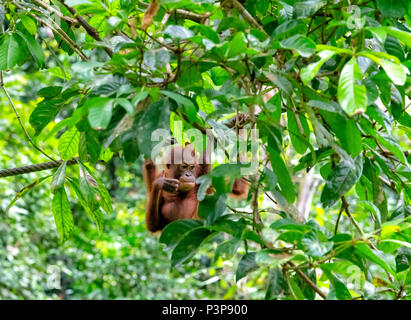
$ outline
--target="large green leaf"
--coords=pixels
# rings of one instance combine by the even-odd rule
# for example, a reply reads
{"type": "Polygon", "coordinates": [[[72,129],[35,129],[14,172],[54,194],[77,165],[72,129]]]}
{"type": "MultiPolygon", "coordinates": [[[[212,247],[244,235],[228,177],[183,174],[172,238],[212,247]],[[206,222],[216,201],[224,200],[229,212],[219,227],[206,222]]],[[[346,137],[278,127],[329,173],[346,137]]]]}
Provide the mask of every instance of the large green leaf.
{"type": "Polygon", "coordinates": [[[173,250],[171,260],[172,265],[175,266],[184,262],[191,258],[198,250],[201,245],[205,239],[213,233],[211,231],[201,227],[193,230],[184,235],[173,250]]]}
{"type": "Polygon", "coordinates": [[[161,234],[160,238],[160,242],[166,244],[167,246],[171,246],[177,244],[184,234],[188,233],[192,229],[202,226],[202,222],[197,220],[186,219],[177,220],[172,222],[165,227],[161,234]]]}
{"type": "Polygon", "coordinates": [[[26,14],[21,14],[20,17],[22,23],[25,28],[31,35],[35,36],[37,32],[37,27],[35,21],[28,15],[30,14],[24,13],[26,14]]]}
{"type": "Polygon", "coordinates": [[[85,203],[92,213],[96,211],[99,208],[100,204],[101,197],[98,183],[90,174],[85,166],[81,163],[79,163],[79,188],[85,203]]]}
{"type": "Polygon", "coordinates": [[[74,222],[68,199],[64,187],[61,187],[55,194],[52,201],[52,209],[58,233],[63,242],[67,240],[73,230],[74,226],[74,222]]]}
{"type": "Polygon", "coordinates": [[[151,153],[153,149],[158,142],[159,141],[154,139],[156,138],[155,133],[156,129],[163,129],[165,134],[165,132],[169,133],[170,123],[170,106],[168,100],[163,100],[150,105],[140,118],[138,122],[138,126],[140,129],[137,138],[139,149],[141,153],[151,158],[151,153]]]}
{"type": "Polygon", "coordinates": [[[305,250],[306,253],[310,256],[317,258],[321,257],[328,253],[332,248],[334,243],[331,241],[322,241],[317,237],[317,233],[315,231],[311,231],[304,236],[301,241],[304,246],[305,250]]]}
{"type": "Polygon", "coordinates": [[[279,267],[275,267],[277,268],[273,268],[269,271],[268,280],[268,284],[266,292],[265,299],[273,299],[277,298],[286,287],[287,286],[282,271],[279,267]]]}
{"type": "Polygon", "coordinates": [[[206,220],[208,224],[213,224],[224,212],[226,208],[225,201],[227,196],[223,195],[212,195],[214,196],[209,196],[199,203],[198,212],[199,217],[206,220]]]}
{"type": "Polygon", "coordinates": [[[31,55],[32,55],[36,62],[38,66],[38,67],[42,67],[44,63],[45,59],[45,55],[42,48],[32,35],[26,32],[21,32],[18,30],[15,32],[23,39],[27,46],[31,55]]]}
{"type": "Polygon", "coordinates": [[[403,17],[406,11],[407,5],[407,0],[376,0],[377,7],[382,14],[383,15],[390,18],[398,18],[403,17]]]}
{"type": "Polygon", "coordinates": [[[239,32],[233,38],[230,42],[227,50],[226,55],[227,58],[231,58],[236,56],[244,52],[247,48],[247,46],[243,33],[239,32]]]}
{"type": "Polygon", "coordinates": [[[411,47],[411,33],[409,32],[404,31],[394,27],[382,27],[383,31],[384,31],[388,34],[396,38],[402,42],[403,42],[409,47],[411,47]]]}
{"type": "Polygon", "coordinates": [[[12,68],[19,62],[21,55],[22,50],[19,50],[19,43],[17,38],[18,36],[14,34],[6,34],[3,39],[0,45],[0,70],[7,70],[12,68]]]}
{"type": "Polygon", "coordinates": [[[58,149],[63,160],[69,160],[75,156],[78,153],[78,149],[80,137],[80,132],[77,130],[78,129],[74,127],[69,130],[68,130],[61,136],[59,140],[58,149]]]}
{"type": "MultiPolygon", "coordinates": [[[[279,184],[281,188],[281,192],[286,199],[289,203],[293,203],[295,199],[296,195],[294,189],[294,185],[291,179],[288,171],[283,160],[278,152],[274,150],[269,149],[270,160],[273,170],[277,177],[279,184]]],[[[275,186],[271,186],[271,188],[275,188],[275,186]]]]}
{"type": "Polygon", "coordinates": [[[325,208],[330,207],[355,185],[360,178],[362,173],[363,164],[362,163],[362,153],[354,161],[348,160],[342,160],[332,171],[327,180],[321,195],[321,202],[325,208]]]}
{"type": "Polygon", "coordinates": [[[162,90],[161,93],[175,101],[178,104],[182,106],[186,114],[190,121],[195,122],[197,121],[197,109],[195,105],[191,100],[190,98],[184,96],[174,92],[162,90]]]}
{"type": "Polygon", "coordinates": [[[51,183],[51,187],[52,193],[55,193],[59,191],[64,184],[66,172],[66,169],[67,161],[64,161],[58,168],[54,174],[51,183]]]}
{"type": "Polygon", "coordinates": [[[389,264],[387,260],[380,251],[370,249],[367,245],[363,243],[360,243],[355,246],[355,251],[358,255],[363,257],[375,263],[381,267],[386,271],[392,274],[393,275],[395,275],[395,272],[393,266],[389,264]]]}
{"type": "Polygon", "coordinates": [[[55,101],[44,100],[43,102],[39,103],[33,111],[30,116],[29,121],[31,125],[35,130],[35,135],[39,135],[43,129],[47,126],[48,123],[54,119],[62,107],[62,105],[54,102],[55,101]]]}
{"type": "Polygon", "coordinates": [[[354,56],[349,62],[345,64],[340,76],[338,86],[338,100],[341,106],[347,114],[351,115],[357,112],[365,112],[367,105],[367,98],[366,89],[363,84],[358,84],[358,82],[362,80],[362,76],[361,71],[354,56]]]}
{"type": "Polygon", "coordinates": [[[256,252],[251,252],[246,254],[241,258],[236,271],[236,281],[238,281],[244,277],[250,272],[257,269],[259,267],[258,266],[256,262],[256,252]]]}
{"type": "Polygon", "coordinates": [[[320,69],[322,65],[334,55],[337,53],[334,51],[326,50],[324,50],[318,53],[318,54],[321,59],[319,61],[312,63],[305,67],[301,69],[300,77],[304,84],[305,84],[312,80],[316,75],[320,69]]]}
{"type": "Polygon", "coordinates": [[[164,48],[160,48],[160,49],[153,50],[149,50],[145,51],[144,56],[144,62],[150,69],[154,71],[161,68],[165,67],[170,60],[170,55],[168,50],[164,48]]]}
{"type": "Polygon", "coordinates": [[[309,140],[310,132],[307,120],[306,119],[303,114],[296,114],[289,109],[287,109],[288,130],[290,134],[291,141],[297,153],[304,154],[309,146],[309,140]],[[296,120],[298,116],[298,121],[296,120]]]}
{"type": "Polygon", "coordinates": [[[105,100],[101,100],[101,104],[95,105],[92,106],[89,111],[88,118],[89,122],[92,127],[93,128],[98,130],[105,129],[106,129],[108,125],[110,122],[112,116],[113,100],[107,99],[103,99],[105,100]]]}
{"type": "Polygon", "coordinates": [[[406,81],[406,77],[409,72],[407,68],[400,63],[396,57],[387,54],[381,55],[381,53],[371,52],[360,52],[358,55],[364,56],[370,59],[380,65],[384,70],[388,76],[393,82],[394,84],[399,85],[404,85],[405,81],[406,81]],[[394,61],[387,60],[389,59],[394,61]]]}
{"type": "Polygon", "coordinates": [[[179,41],[190,38],[194,36],[194,33],[190,30],[189,30],[182,26],[174,25],[168,25],[166,29],[164,30],[164,34],[169,36],[173,39],[177,41],[179,41]]]}
{"type": "Polygon", "coordinates": [[[236,253],[242,242],[243,241],[239,238],[235,237],[233,238],[225,241],[219,244],[216,249],[215,258],[217,261],[218,257],[222,257],[221,256],[227,259],[231,259],[236,253]]]}
{"type": "MultiPolygon", "coordinates": [[[[330,265],[331,264],[325,264],[320,267],[330,281],[332,285],[334,291],[335,297],[339,300],[350,300],[353,298],[352,297],[349,291],[345,285],[338,277],[333,274],[333,271],[330,265]]],[[[329,295],[332,293],[330,291],[329,295]]]]}
{"type": "Polygon", "coordinates": [[[297,51],[302,57],[310,57],[316,50],[316,46],[314,42],[309,38],[303,35],[299,34],[295,35],[290,38],[284,40],[280,43],[283,48],[290,49],[297,51]]]}

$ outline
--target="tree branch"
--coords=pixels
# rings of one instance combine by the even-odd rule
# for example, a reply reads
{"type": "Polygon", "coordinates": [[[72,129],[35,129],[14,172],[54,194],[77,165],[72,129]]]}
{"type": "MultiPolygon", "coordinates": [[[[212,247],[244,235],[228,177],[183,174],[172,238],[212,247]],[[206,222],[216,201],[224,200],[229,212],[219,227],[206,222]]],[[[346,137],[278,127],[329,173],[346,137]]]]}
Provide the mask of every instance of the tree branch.
{"type": "Polygon", "coordinates": [[[309,277],[291,262],[286,263],[293,268],[292,269],[308,284],[308,285],[324,299],[328,298],[327,297],[326,294],[322,292],[318,286],[314,283],[312,281],[309,277]]]}
{"type": "MultiPolygon", "coordinates": [[[[101,37],[99,35],[96,29],[91,26],[84,18],[77,14],[77,11],[73,8],[67,5],[64,0],[60,0],[60,1],[70,12],[78,21],[78,22],[86,31],[92,38],[98,41],[103,41],[101,37]]],[[[104,47],[104,49],[109,56],[111,57],[113,56],[113,52],[110,48],[104,47]]]]}

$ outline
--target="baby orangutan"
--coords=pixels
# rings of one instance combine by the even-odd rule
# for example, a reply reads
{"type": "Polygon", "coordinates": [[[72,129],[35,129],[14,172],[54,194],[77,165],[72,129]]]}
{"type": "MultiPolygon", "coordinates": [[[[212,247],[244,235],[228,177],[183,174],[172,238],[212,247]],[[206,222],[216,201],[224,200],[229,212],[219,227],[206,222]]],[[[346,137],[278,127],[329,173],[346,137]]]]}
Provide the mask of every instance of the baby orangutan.
{"type": "MultiPolygon", "coordinates": [[[[192,145],[188,145],[184,148],[177,145],[172,147],[165,161],[166,165],[159,175],[157,167],[152,160],[145,160],[144,171],[144,177],[146,184],[147,195],[146,216],[146,221],[147,229],[152,232],[160,231],[169,223],[175,220],[182,219],[199,219],[198,214],[198,203],[197,194],[199,186],[195,182],[199,176],[210,173],[210,165],[204,162],[199,164],[197,160],[195,151],[192,145]]],[[[238,198],[243,198],[247,196],[248,192],[248,182],[242,179],[236,179],[231,193],[238,198]]]]}

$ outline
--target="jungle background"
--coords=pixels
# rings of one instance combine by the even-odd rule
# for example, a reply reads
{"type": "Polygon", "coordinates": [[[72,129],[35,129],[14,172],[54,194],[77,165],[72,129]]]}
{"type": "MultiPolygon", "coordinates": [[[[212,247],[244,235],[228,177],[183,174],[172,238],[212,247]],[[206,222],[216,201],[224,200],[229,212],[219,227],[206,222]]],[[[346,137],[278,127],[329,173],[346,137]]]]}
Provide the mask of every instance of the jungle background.
{"type": "Polygon", "coordinates": [[[151,2],[132,0],[75,0],[57,1],[1,0],[0,5],[0,170],[79,156],[81,163],[56,169],[0,178],[0,299],[410,299],[411,295],[411,207],[411,144],[409,52],[411,45],[411,3],[405,0],[327,1],[263,0],[259,1],[165,0],[151,2]],[[239,176],[239,166],[223,165],[201,181],[205,188],[212,183],[216,188],[215,195],[200,194],[200,215],[204,222],[174,223],[161,236],[149,234],[145,226],[145,189],[141,167],[152,148],[151,133],[158,128],[168,128],[182,142],[184,128],[215,128],[235,132],[223,125],[239,113],[248,115],[246,128],[258,127],[263,151],[257,174],[250,175],[250,191],[247,200],[237,201],[226,197],[231,182],[239,176]],[[184,123],[178,132],[173,124],[177,121],[184,123]]]}

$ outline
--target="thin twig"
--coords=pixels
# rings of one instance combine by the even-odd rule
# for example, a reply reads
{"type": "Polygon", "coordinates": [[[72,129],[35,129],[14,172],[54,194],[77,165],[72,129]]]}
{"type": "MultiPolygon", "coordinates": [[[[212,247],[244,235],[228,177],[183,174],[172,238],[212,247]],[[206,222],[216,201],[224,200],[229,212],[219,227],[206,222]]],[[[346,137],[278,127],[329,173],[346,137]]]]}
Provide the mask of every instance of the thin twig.
{"type": "Polygon", "coordinates": [[[22,129],[28,141],[33,147],[44,155],[48,158],[53,161],[56,161],[52,157],[47,154],[40,148],[35,144],[30,136],[26,130],[22,122],[19,114],[4,84],[3,74],[1,70],[0,72],[0,85],[4,92],[11,106],[22,129]]]}
{"type": "Polygon", "coordinates": [[[268,35],[264,29],[254,18],[243,6],[240,2],[236,0],[232,0],[232,4],[238,11],[241,15],[248,23],[261,31],[267,36],[269,36],[268,35]]]}
{"type": "Polygon", "coordinates": [[[303,272],[291,262],[286,263],[293,268],[292,269],[308,284],[308,285],[324,299],[328,298],[327,297],[325,293],[323,293],[319,287],[303,272]]]}
{"type": "Polygon", "coordinates": [[[70,48],[78,54],[83,61],[87,61],[88,60],[87,56],[86,56],[75,42],[60,28],[60,26],[55,23],[54,20],[47,21],[41,18],[35,14],[29,11],[27,11],[25,7],[20,3],[13,1],[12,3],[16,6],[23,10],[24,10],[31,16],[42,24],[46,25],[48,27],[58,34],[70,47],[70,48]]]}
{"type": "MultiPolygon", "coordinates": [[[[91,26],[84,18],[79,15],[78,15],[76,10],[65,3],[64,0],[60,0],[60,1],[70,12],[78,21],[79,23],[93,39],[103,42],[103,41],[96,29],[91,26]]],[[[106,47],[103,47],[107,54],[111,57],[113,56],[113,52],[110,48],[106,47]]]]}
{"type": "Polygon", "coordinates": [[[75,18],[68,17],[63,14],[59,11],[47,4],[39,0],[33,0],[33,2],[37,3],[39,6],[43,8],[49,12],[54,14],[58,16],[60,18],[73,25],[78,25],[79,23],[79,21],[75,18]]]}
{"type": "MultiPolygon", "coordinates": [[[[344,206],[344,210],[347,215],[355,227],[363,238],[366,239],[366,237],[363,231],[356,221],[352,215],[349,210],[349,205],[344,196],[341,197],[341,198],[343,206],[344,206]]],[[[372,242],[369,242],[370,246],[375,250],[378,250],[372,242]]]]}
{"type": "MultiPolygon", "coordinates": [[[[211,14],[208,12],[207,12],[203,15],[195,13],[182,9],[177,9],[173,11],[183,19],[186,19],[194,21],[198,23],[203,23],[209,18],[211,14]]],[[[139,1],[138,4],[139,5],[145,8],[147,8],[149,5],[150,4],[142,1],[139,1]]]]}
{"type": "Polygon", "coordinates": [[[343,211],[344,209],[344,203],[342,203],[341,206],[337,219],[334,232],[334,235],[336,235],[338,231],[339,222],[343,211]]]}

